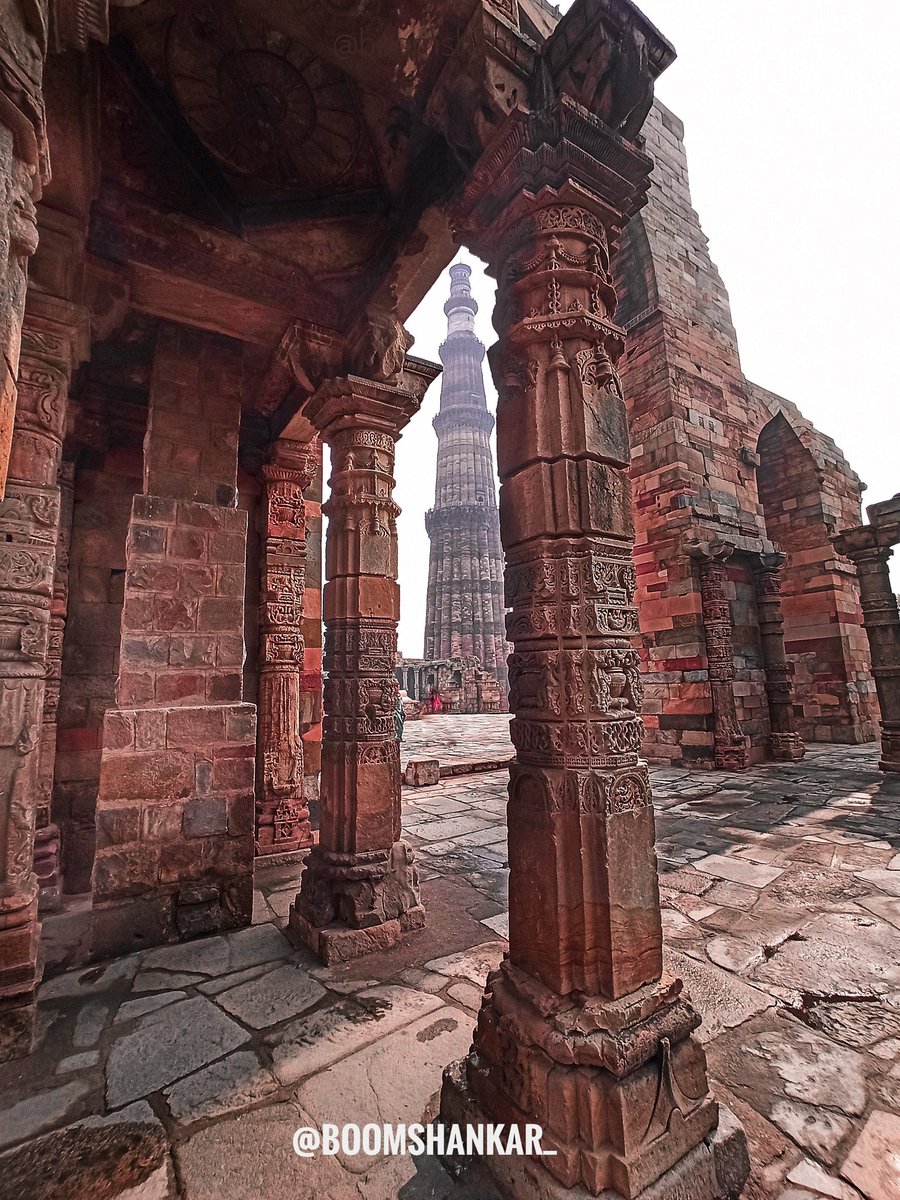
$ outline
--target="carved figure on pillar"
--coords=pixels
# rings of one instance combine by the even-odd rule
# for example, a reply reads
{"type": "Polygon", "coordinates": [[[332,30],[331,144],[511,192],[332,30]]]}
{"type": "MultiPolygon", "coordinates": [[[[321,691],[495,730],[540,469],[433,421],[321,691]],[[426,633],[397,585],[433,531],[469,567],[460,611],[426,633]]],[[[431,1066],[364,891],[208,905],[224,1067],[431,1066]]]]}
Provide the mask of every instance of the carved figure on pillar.
{"type": "Polygon", "coordinates": [[[41,729],[47,671],[50,615],[60,511],[60,495],[57,478],[61,455],[71,361],[72,327],[31,311],[25,319],[19,368],[18,397],[6,495],[0,506],[0,1062],[31,1050],[34,993],[38,979],[39,925],[37,921],[38,884],[33,867],[41,729]]]}
{"type": "Polygon", "coordinates": [[[325,634],[325,685],[320,839],[309,855],[290,920],[290,928],[326,962],[345,960],[394,943],[404,932],[425,924],[412,850],[400,840],[400,763],[395,718],[399,690],[395,674],[399,604],[396,519],[399,510],[393,500],[395,445],[437,370],[429,368],[418,391],[351,376],[323,385],[307,403],[305,413],[332,448],[331,497],[322,509],[329,520],[326,545],[324,602],[325,634]]]}
{"type": "Polygon", "coordinates": [[[781,570],[786,560],[786,554],[778,553],[757,555],[754,564],[759,627],[771,725],[771,757],[777,761],[798,761],[805,756],[805,746],[796,726],[791,669],[785,654],[784,628],[779,581],[781,570]]]}
{"type": "Polygon", "coordinates": [[[308,805],[303,793],[304,764],[301,731],[301,698],[304,646],[302,628],[306,565],[306,520],[303,494],[316,473],[317,459],[315,445],[278,441],[261,473],[264,483],[262,511],[263,543],[261,574],[259,693],[258,705],[257,806],[256,851],[260,856],[295,851],[313,844],[308,805]]]}
{"type": "Polygon", "coordinates": [[[544,1146],[557,1154],[540,1160],[485,1159],[515,1195],[562,1196],[564,1188],[627,1197],[680,1194],[689,1177],[692,1196],[714,1197],[732,1190],[716,1176],[721,1153],[732,1160],[738,1192],[747,1172],[743,1135],[716,1135],[719,1109],[709,1094],[703,1050],[691,1035],[700,1020],[676,981],[662,977],[662,934],[649,777],[640,757],[642,691],[638,668],[629,434],[618,370],[625,334],[612,320],[617,299],[609,277],[610,244],[645,192],[650,161],[578,107],[564,100],[538,115],[513,114],[471,182],[464,198],[464,235],[498,278],[497,343],[490,355],[499,394],[498,419],[501,531],[505,554],[513,738],[517,753],[509,788],[509,956],[489,980],[469,1057],[446,1072],[441,1111],[446,1120],[542,1124],[544,1146]]]}
{"type": "MultiPolygon", "coordinates": [[[[868,525],[845,531],[834,540],[835,548],[854,562],[859,583],[863,621],[870,647],[872,667],[881,713],[881,770],[889,772],[900,772],[900,616],[888,565],[893,545],[900,541],[900,521],[887,529],[868,525]]],[[[880,505],[869,508],[869,515],[880,505]]]]}
{"type": "Polygon", "coordinates": [[[714,538],[708,541],[697,539],[686,543],[685,550],[698,564],[703,624],[713,709],[715,765],[717,769],[734,771],[746,769],[749,764],[749,739],[742,734],[738,723],[734,692],[734,663],[733,628],[730,603],[725,592],[727,562],[733,554],[733,547],[720,539],[714,538]]]}

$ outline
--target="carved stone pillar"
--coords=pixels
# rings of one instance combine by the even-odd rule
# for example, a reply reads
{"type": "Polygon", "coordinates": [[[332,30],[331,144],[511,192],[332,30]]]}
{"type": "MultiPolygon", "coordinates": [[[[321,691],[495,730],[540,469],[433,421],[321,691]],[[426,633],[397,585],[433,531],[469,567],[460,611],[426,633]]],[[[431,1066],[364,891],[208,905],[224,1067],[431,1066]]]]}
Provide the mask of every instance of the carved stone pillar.
{"type": "Polygon", "coordinates": [[[864,625],[870,646],[872,669],[881,712],[881,770],[891,772],[900,772],[900,618],[896,596],[893,590],[888,564],[892,551],[891,541],[871,526],[863,526],[842,533],[834,542],[838,551],[851,559],[856,567],[864,625]]]}
{"type": "Polygon", "coordinates": [[[37,921],[38,884],[33,870],[39,755],[60,502],[58,479],[70,371],[74,310],[67,304],[37,301],[25,317],[19,366],[18,396],[6,496],[0,507],[0,1062],[31,1050],[35,991],[38,978],[39,925],[37,921]]]}
{"type": "Polygon", "coordinates": [[[743,735],[738,724],[734,690],[734,664],[733,629],[730,604],[725,593],[726,563],[733,553],[733,547],[718,539],[708,541],[694,541],[686,545],[687,553],[697,561],[709,679],[712,697],[714,728],[714,760],[716,769],[734,771],[746,769],[749,764],[749,739],[743,735]]]}
{"type": "Polygon", "coordinates": [[[780,553],[760,555],[755,561],[754,567],[759,627],[771,725],[771,757],[777,761],[798,761],[805,756],[805,745],[797,730],[793,704],[792,672],[786,658],[779,576],[787,555],[780,553]]]}
{"type": "Polygon", "coordinates": [[[302,628],[306,565],[306,524],[303,494],[315,475],[317,460],[314,445],[281,441],[275,445],[269,462],[262,467],[263,497],[261,512],[263,542],[261,571],[256,824],[256,854],[265,855],[295,851],[312,844],[308,804],[303,793],[304,761],[301,733],[301,714],[304,648],[302,628]]]}
{"type": "MultiPolygon", "coordinates": [[[[609,272],[610,242],[643,194],[651,162],[596,121],[563,102],[548,114],[512,116],[470,186],[467,237],[498,277],[497,343],[490,355],[497,384],[501,530],[505,551],[513,742],[517,752],[509,786],[509,955],[488,983],[471,1053],[446,1073],[441,1112],[447,1120],[543,1125],[543,1147],[556,1157],[484,1160],[515,1196],[606,1195],[684,1195],[721,1196],[713,1136],[720,1113],[708,1090],[704,1053],[691,1035],[700,1020],[676,981],[662,977],[662,936],[649,777],[640,757],[642,693],[638,662],[629,441],[625,407],[616,366],[624,347],[624,332],[612,322],[616,299],[609,272]]],[[[743,1164],[740,1138],[731,1147],[743,1164]]]]}
{"type": "Polygon", "coordinates": [[[68,607],[69,559],[73,515],[75,463],[71,459],[60,463],[58,478],[60,493],[60,516],[50,617],[37,798],[37,808],[34,867],[40,889],[39,906],[41,911],[52,911],[59,906],[63,885],[60,869],[60,831],[52,819],[52,800],[57,744],[57,719],[62,671],[63,646],[68,607]]]}
{"type": "Polygon", "coordinates": [[[324,602],[326,682],[325,686],[320,841],[309,854],[289,927],[327,963],[347,959],[393,944],[406,931],[425,924],[412,852],[401,840],[400,763],[395,721],[398,687],[395,672],[399,610],[396,517],[399,511],[393,499],[395,443],[421,402],[421,396],[391,385],[351,376],[323,385],[308,403],[305,412],[332,449],[331,497],[322,510],[329,519],[326,545],[324,602]]]}

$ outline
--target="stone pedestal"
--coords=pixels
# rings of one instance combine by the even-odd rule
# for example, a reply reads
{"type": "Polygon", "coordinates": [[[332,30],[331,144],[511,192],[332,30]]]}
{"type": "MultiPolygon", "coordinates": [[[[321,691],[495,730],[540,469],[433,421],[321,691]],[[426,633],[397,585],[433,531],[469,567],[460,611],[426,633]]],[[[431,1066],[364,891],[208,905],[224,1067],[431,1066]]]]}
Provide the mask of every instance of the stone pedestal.
{"type": "Polygon", "coordinates": [[[780,571],[787,558],[783,553],[759,555],[753,564],[756,590],[759,627],[771,727],[771,753],[774,761],[799,761],[805,756],[805,746],[796,726],[791,670],[785,655],[784,628],[779,581],[780,571]]]}
{"type": "Polygon", "coordinates": [[[900,524],[896,521],[887,527],[865,526],[843,532],[835,541],[836,550],[852,559],[857,571],[864,625],[870,646],[872,666],[881,713],[881,769],[890,772],[900,772],[900,616],[888,566],[894,544],[900,540],[900,524]]]}
{"type": "Polygon", "coordinates": [[[38,881],[34,871],[34,845],[38,803],[38,775],[57,540],[59,534],[60,496],[57,478],[61,455],[77,311],[70,305],[36,296],[30,304],[24,323],[18,381],[18,395],[6,495],[0,506],[0,1062],[28,1052],[31,1047],[40,929],[37,920],[38,881]]]}
{"type": "Polygon", "coordinates": [[[730,604],[725,589],[727,573],[726,563],[733,553],[733,547],[717,538],[707,541],[690,541],[685,547],[689,555],[697,561],[708,669],[713,706],[715,767],[721,770],[736,771],[745,769],[749,764],[749,740],[739,729],[734,693],[734,662],[733,629],[730,604]]]}
{"type": "Polygon", "coordinates": [[[304,795],[304,755],[301,735],[304,661],[303,606],[306,575],[306,524],[303,494],[316,473],[317,459],[314,446],[281,441],[275,445],[269,463],[263,466],[262,537],[256,817],[256,854],[262,856],[298,851],[313,843],[308,803],[304,795]]]}
{"type": "Polygon", "coordinates": [[[556,1154],[536,1160],[484,1160],[515,1196],[564,1194],[634,1197],[681,1194],[705,1199],[739,1192],[747,1173],[742,1134],[737,1137],[734,1180],[723,1182],[709,1141],[719,1123],[719,1108],[709,1093],[704,1052],[692,1035],[700,1021],[677,981],[662,979],[662,934],[649,777],[640,757],[642,689],[638,658],[628,426],[617,365],[624,350],[624,332],[612,322],[616,299],[609,275],[610,238],[639,203],[651,163],[595,120],[562,102],[548,114],[511,117],[464,196],[466,234],[498,278],[497,343],[490,356],[499,392],[498,419],[501,531],[505,552],[513,741],[517,754],[509,785],[509,956],[491,977],[468,1058],[445,1075],[442,1117],[543,1125],[543,1146],[556,1154]]]}
{"type": "Polygon", "coordinates": [[[425,924],[412,852],[401,840],[400,761],[396,727],[398,688],[395,672],[399,610],[396,519],[399,510],[393,500],[395,444],[422,397],[399,387],[351,376],[323,386],[307,404],[306,414],[332,448],[331,496],[323,510],[329,518],[324,596],[326,684],[325,688],[320,841],[309,854],[289,927],[326,962],[345,960],[394,943],[405,931],[425,924]]]}
{"type": "Polygon", "coordinates": [[[93,874],[92,951],[97,958],[251,923],[256,735],[255,707],[242,702],[243,636],[247,514],[235,508],[242,366],[240,346],[225,339],[164,325],[159,332],[143,457],[145,493],[134,497],[128,531],[117,704],[106,713],[96,816],[97,848],[93,874]]]}

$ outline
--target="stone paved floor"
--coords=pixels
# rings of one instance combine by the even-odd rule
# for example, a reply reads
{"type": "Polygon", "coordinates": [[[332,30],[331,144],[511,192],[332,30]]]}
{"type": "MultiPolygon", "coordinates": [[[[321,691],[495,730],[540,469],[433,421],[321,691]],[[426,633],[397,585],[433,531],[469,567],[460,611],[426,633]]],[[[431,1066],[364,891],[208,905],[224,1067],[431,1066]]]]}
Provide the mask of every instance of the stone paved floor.
{"type": "MultiPolygon", "coordinates": [[[[41,988],[41,1044],[30,1063],[0,1067],[0,1170],[0,1200],[80,1200],[129,1194],[82,1184],[54,1191],[37,1182],[74,1155],[75,1171],[144,1184],[140,1200],[179,1195],[184,1200],[267,1200],[314,1196],[329,1200],[492,1200],[491,1186],[476,1172],[455,1183],[434,1160],[299,1160],[290,1153],[294,1128],[324,1122],[417,1120],[434,1112],[441,1067],[467,1050],[483,977],[506,948],[505,772],[448,780],[432,788],[405,792],[405,828],[418,850],[430,926],[388,952],[329,970],[291,949],[279,931],[296,888],[296,868],[260,873],[254,928],[59,975],[41,988]]],[[[713,1087],[745,1123],[755,1166],[747,1198],[896,1200],[900,1195],[900,782],[878,774],[874,748],[815,748],[801,764],[763,767],[738,775],[654,771],[668,966],[683,978],[701,1012],[713,1087]]],[[[506,718],[485,718],[479,744],[495,737],[506,718]]]]}
{"type": "Polygon", "coordinates": [[[406,722],[401,749],[401,760],[404,767],[410,759],[437,758],[443,765],[482,759],[502,759],[513,755],[509,737],[509,715],[492,716],[440,714],[406,722]]]}

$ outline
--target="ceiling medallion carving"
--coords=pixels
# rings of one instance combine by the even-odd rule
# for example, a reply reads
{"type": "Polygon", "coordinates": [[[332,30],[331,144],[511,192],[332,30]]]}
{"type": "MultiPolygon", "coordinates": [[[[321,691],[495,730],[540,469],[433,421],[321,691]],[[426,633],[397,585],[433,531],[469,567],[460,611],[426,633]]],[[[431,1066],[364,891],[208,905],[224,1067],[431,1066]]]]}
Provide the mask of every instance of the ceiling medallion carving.
{"type": "Polygon", "coordinates": [[[184,12],[173,20],[167,46],[167,66],[171,88],[189,124],[212,155],[227,169],[240,176],[256,178],[283,189],[314,193],[333,187],[351,172],[363,146],[364,132],[350,88],[342,74],[294,40],[233,11],[229,5],[204,6],[184,12]]]}

